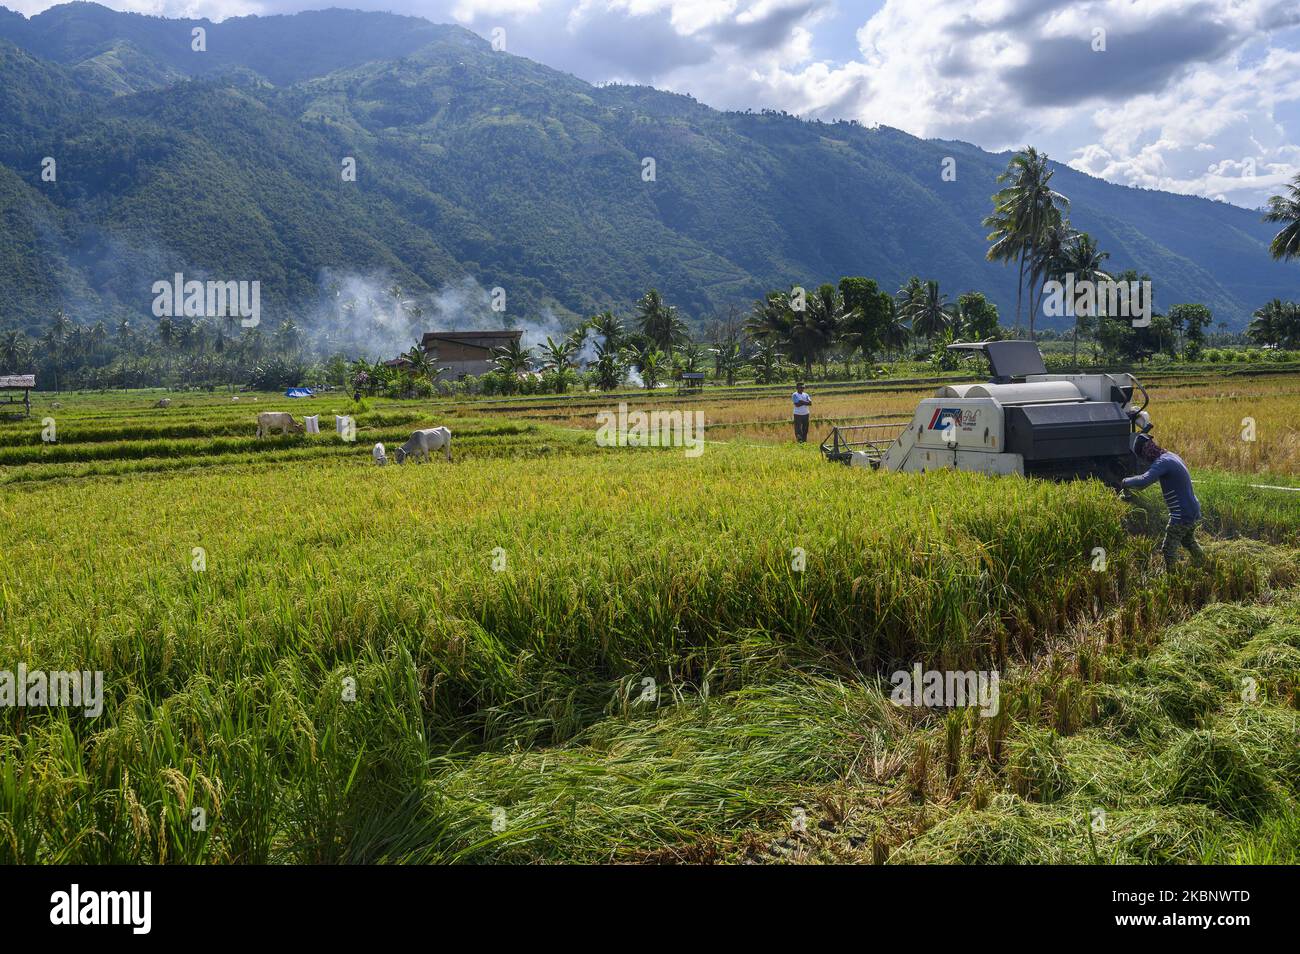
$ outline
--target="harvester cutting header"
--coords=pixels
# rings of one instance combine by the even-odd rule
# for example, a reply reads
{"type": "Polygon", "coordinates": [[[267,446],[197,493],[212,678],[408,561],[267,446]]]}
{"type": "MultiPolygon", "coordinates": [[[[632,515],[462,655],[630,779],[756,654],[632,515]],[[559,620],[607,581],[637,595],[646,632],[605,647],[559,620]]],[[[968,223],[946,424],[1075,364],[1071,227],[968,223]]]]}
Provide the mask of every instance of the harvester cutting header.
{"type": "Polygon", "coordinates": [[[837,426],[820,446],[828,460],[892,471],[919,472],[945,468],[999,475],[1018,474],[1060,479],[1097,478],[1114,487],[1139,468],[1133,452],[1136,435],[1151,431],[1147,393],[1132,374],[1048,374],[1038,346],[1025,340],[951,344],[947,350],[980,353],[988,359],[992,375],[989,383],[946,385],[936,389],[935,396],[921,401],[910,423],[837,426]],[[1135,394],[1141,394],[1141,406],[1135,406],[1135,394]]]}

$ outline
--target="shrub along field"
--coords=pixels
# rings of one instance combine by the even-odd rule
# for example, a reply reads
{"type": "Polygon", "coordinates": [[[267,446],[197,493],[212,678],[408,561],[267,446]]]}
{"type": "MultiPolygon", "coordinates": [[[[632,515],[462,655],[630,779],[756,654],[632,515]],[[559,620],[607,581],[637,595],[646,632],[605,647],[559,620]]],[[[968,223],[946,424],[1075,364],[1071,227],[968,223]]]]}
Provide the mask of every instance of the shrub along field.
{"type": "MultiPolygon", "coordinates": [[[[911,478],[824,465],[813,447],[785,446],[721,423],[703,452],[595,447],[592,418],[610,399],[354,404],[344,396],[295,401],[272,395],[172,395],[172,408],[151,408],[159,394],[40,395],[32,421],[0,424],[0,669],[103,671],[105,704],[97,719],[70,708],[0,707],[0,862],[192,862],[532,860],[1295,861],[1300,605],[1300,496],[1251,484],[1299,484],[1283,407],[1297,381],[1281,376],[1238,386],[1256,419],[1260,459],[1206,456],[1220,471],[1197,471],[1210,529],[1228,539],[1209,543],[1210,565],[1162,577],[1151,559],[1158,493],[1131,507],[1101,487],[936,473],[911,478]],[[913,666],[1002,672],[1000,713],[894,706],[882,676],[913,666]],[[374,468],[368,448],[439,422],[452,427],[455,462],[374,468]],[[323,434],[255,440],[257,410],[320,413],[323,434]],[[356,443],[334,434],[333,413],[356,417],[356,443]],[[57,444],[39,439],[45,417],[54,417],[57,444]]],[[[1153,394],[1153,417],[1171,433],[1227,402],[1192,383],[1153,394]]],[[[784,399],[723,394],[654,405],[701,407],[711,420],[784,399]]]]}

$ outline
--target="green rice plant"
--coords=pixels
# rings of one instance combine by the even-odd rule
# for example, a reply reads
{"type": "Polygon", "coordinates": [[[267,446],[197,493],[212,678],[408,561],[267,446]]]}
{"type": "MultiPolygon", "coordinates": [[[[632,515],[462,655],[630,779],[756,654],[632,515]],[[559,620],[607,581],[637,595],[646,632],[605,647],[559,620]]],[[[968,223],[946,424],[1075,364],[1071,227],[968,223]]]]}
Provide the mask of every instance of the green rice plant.
{"type": "MultiPolygon", "coordinates": [[[[1297,693],[1300,688],[1300,648],[1277,638],[1275,630],[1268,630],[1256,637],[1241,649],[1235,660],[1235,667],[1239,672],[1239,680],[1245,690],[1247,678],[1255,683],[1251,688],[1283,703],[1295,705],[1297,693]]],[[[1293,630],[1293,635],[1300,632],[1298,628],[1293,630]]]]}
{"type": "Polygon", "coordinates": [[[0,665],[103,671],[106,694],[102,716],[44,707],[0,709],[0,862],[216,863],[733,858],[749,840],[790,837],[794,807],[815,808],[822,797],[881,799],[859,852],[880,861],[902,840],[899,857],[1186,860],[1191,828],[1224,833],[1219,858],[1293,800],[1282,703],[1300,603],[1215,609],[1171,631],[1163,623],[1204,600],[1252,597],[1295,577],[1295,553],[1241,542],[1212,547],[1214,566],[1154,581],[1148,574],[1149,540],[1132,540],[1122,524],[1127,508],[1104,488],[945,473],[906,477],[811,464],[808,449],[711,444],[698,460],[674,450],[599,449],[587,433],[438,406],[371,403],[355,445],[334,438],[253,441],[250,405],[221,396],[176,395],[170,415],[112,395],[65,399],[58,447],[34,444],[30,424],[0,426],[0,553],[0,665]],[[1068,638],[1076,625],[1117,607],[1115,653],[1008,685],[1007,706],[985,725],[895,710],[876,678],[898,667],[1017,669],[1068,638]],[[430,417],[453,422],[456,463],[375,468],[368,444],[397,441],[430,417]],[[1098,800],[1132,822],[1130,841],[1088,837],[1083,821],[1098,800]],[[1176,774],[1178,745],[1224,780],[1206,792],[1176,774]],[[1238,811],[1253,791],[1234,758],[1244,752],[1273,801],[1249,819],[1238,811]],[[1247,675],[1264,689],[1258,708],[1238,700],[1247,675]],[[930,842],[904,834],[938,820],[945,828],[930,842]],[[1110,570],[1092,570],[1094,548],[1106,548],[1110,570]]]}
{"type": "Polygon", "coordinates": [[[1234,700],[1210,727],[1235,742],[1247,755],[1254,764],[1261,766],[1293,797],[1300,798],[1300,718],[1300,714],[1292,708],[1255,700],[1248,702],[1234,700]]]}
{"type": "Polygon", "coordinates": [[[1220,837],[1236,840],[1243,837],[1243,828],[1207,807],[1199,805],[1156,805],[1149,807],[1107,812],[1104,832],[1094,838],[1099,844],[1096,860],[1108,860],[1114,863],[1167,865],[1198,863],[1203,855],[1205,839],[1220,837]]]}
{"type": "Polygon", "coordinates": [[[889,858],[891,864],[1067,864],[1076,858],[1078,849],[1071,845],[1071,835],[1081,839],[1087,823],[1058,812],[1041,810],[1012,795],[1000,794],[994,797],[989,807],[981,811],[962,811],[941,821],[921,836],[904,845],[889,858]]]}
{"type": "Polygon", "coordinates": [[[1300,865],[1300,812],[1290,810],[1262,818],[1253,828],[1243,831],[1239,829],[1226,833],[1211,828],[1201,840],[1200,851],[1196,863],[1210,865],[1300,865]]]}
{"type": "Polygon", "coordinates": [[[1247,822],[1255,820],[1277,804],[1276,784],[1234,735],[1198,728],[1186,734],[1173,743],[1162,757],[1163,793],[1172,801],[1204,804],[1232,818],[1247,822]]]}
{"type": "Polygon", "coordinates": [[[418,860],[607,861],[638,857],[672,841],[686,846],[713,833],[733,832],[761,819],[790,819],[798,802],[788,785],[836,778],[865,746],[879,746],[897,734],[895,718],[880,692],[827,680],[802,680],[740,690],[723,701],[686,703],[658,720],[606,721],[579,745],[524,755],[482,755],[457,765],[428,784],[428,795],[442,840],[421,847],[418,860]]]}
{"type": "Polygon", "coordinates": [[[1022,798],[1042,802],[1050,802],[1060,799],[1073,787],[1057,734],[1052,730],[1040,730],[1032,726],[1026,726],[1010,742],[1009,775],[1012,788],[1022,798]]]}

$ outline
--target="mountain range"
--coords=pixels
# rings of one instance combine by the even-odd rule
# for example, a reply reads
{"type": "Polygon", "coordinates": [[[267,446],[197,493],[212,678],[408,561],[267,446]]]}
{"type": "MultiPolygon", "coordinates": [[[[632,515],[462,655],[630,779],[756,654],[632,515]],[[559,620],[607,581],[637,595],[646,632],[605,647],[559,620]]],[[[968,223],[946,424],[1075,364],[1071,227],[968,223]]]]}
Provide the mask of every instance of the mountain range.
{"type": "MultiPolygon", "coordinates": [[[[153,283],[173,277],[260,281],[263,316],[298,315],[319,302],[329,284],[350,276],[418,298],[457,288],[478,302],[492,287],[506,290],[506,324],[546,315],[562,321],[612,308],[625,310],[651,286],[695,322],[749,304],[766,290],[865,274],[891,292],[913,274],[938,280],[951,299],[974,288],[996,301],[1007,324],[1015,314],[1016,269],[987,261],[984,218],[1007,158],[962,142],[919,139],[894,128],[807,121],[779,112],[721,112],[685,96],[637,86],[598,86],[500,50],[468,30],[393,14],[335,10],[211,21],[144,17],[78,1],[27,18],[0,7],[0,327],[36,328],[60,307],[80,322],[149,319],[153,283]]],[[[1053,185],[1069,198],[1072,223],[1096,236],[1114,271],[1132,267],[1152,277],[1157,308],[1200,301],[1231,328],[1243,327],[1253,310],[1272,297],[1295,297],[1300,270],[1271,260],[1266,249],[1274,230],[1255,212],[1222,202],[1116,185],[1056,164],[1053,185]]]]}

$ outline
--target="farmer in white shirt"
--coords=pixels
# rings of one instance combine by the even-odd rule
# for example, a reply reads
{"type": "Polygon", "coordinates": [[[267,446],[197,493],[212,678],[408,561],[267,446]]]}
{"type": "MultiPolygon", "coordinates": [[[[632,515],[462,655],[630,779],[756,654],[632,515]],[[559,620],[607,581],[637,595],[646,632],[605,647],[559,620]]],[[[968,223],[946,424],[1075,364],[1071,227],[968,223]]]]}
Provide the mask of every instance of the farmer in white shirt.
{"type": "Polygon", "coordinates": [[[812,399],[804,390],[803,382],[797,382],[795,391],[792,396],[793,406],[793,421],[796,441],[800,443],[806,443],[808,432],[812,399]]]}

